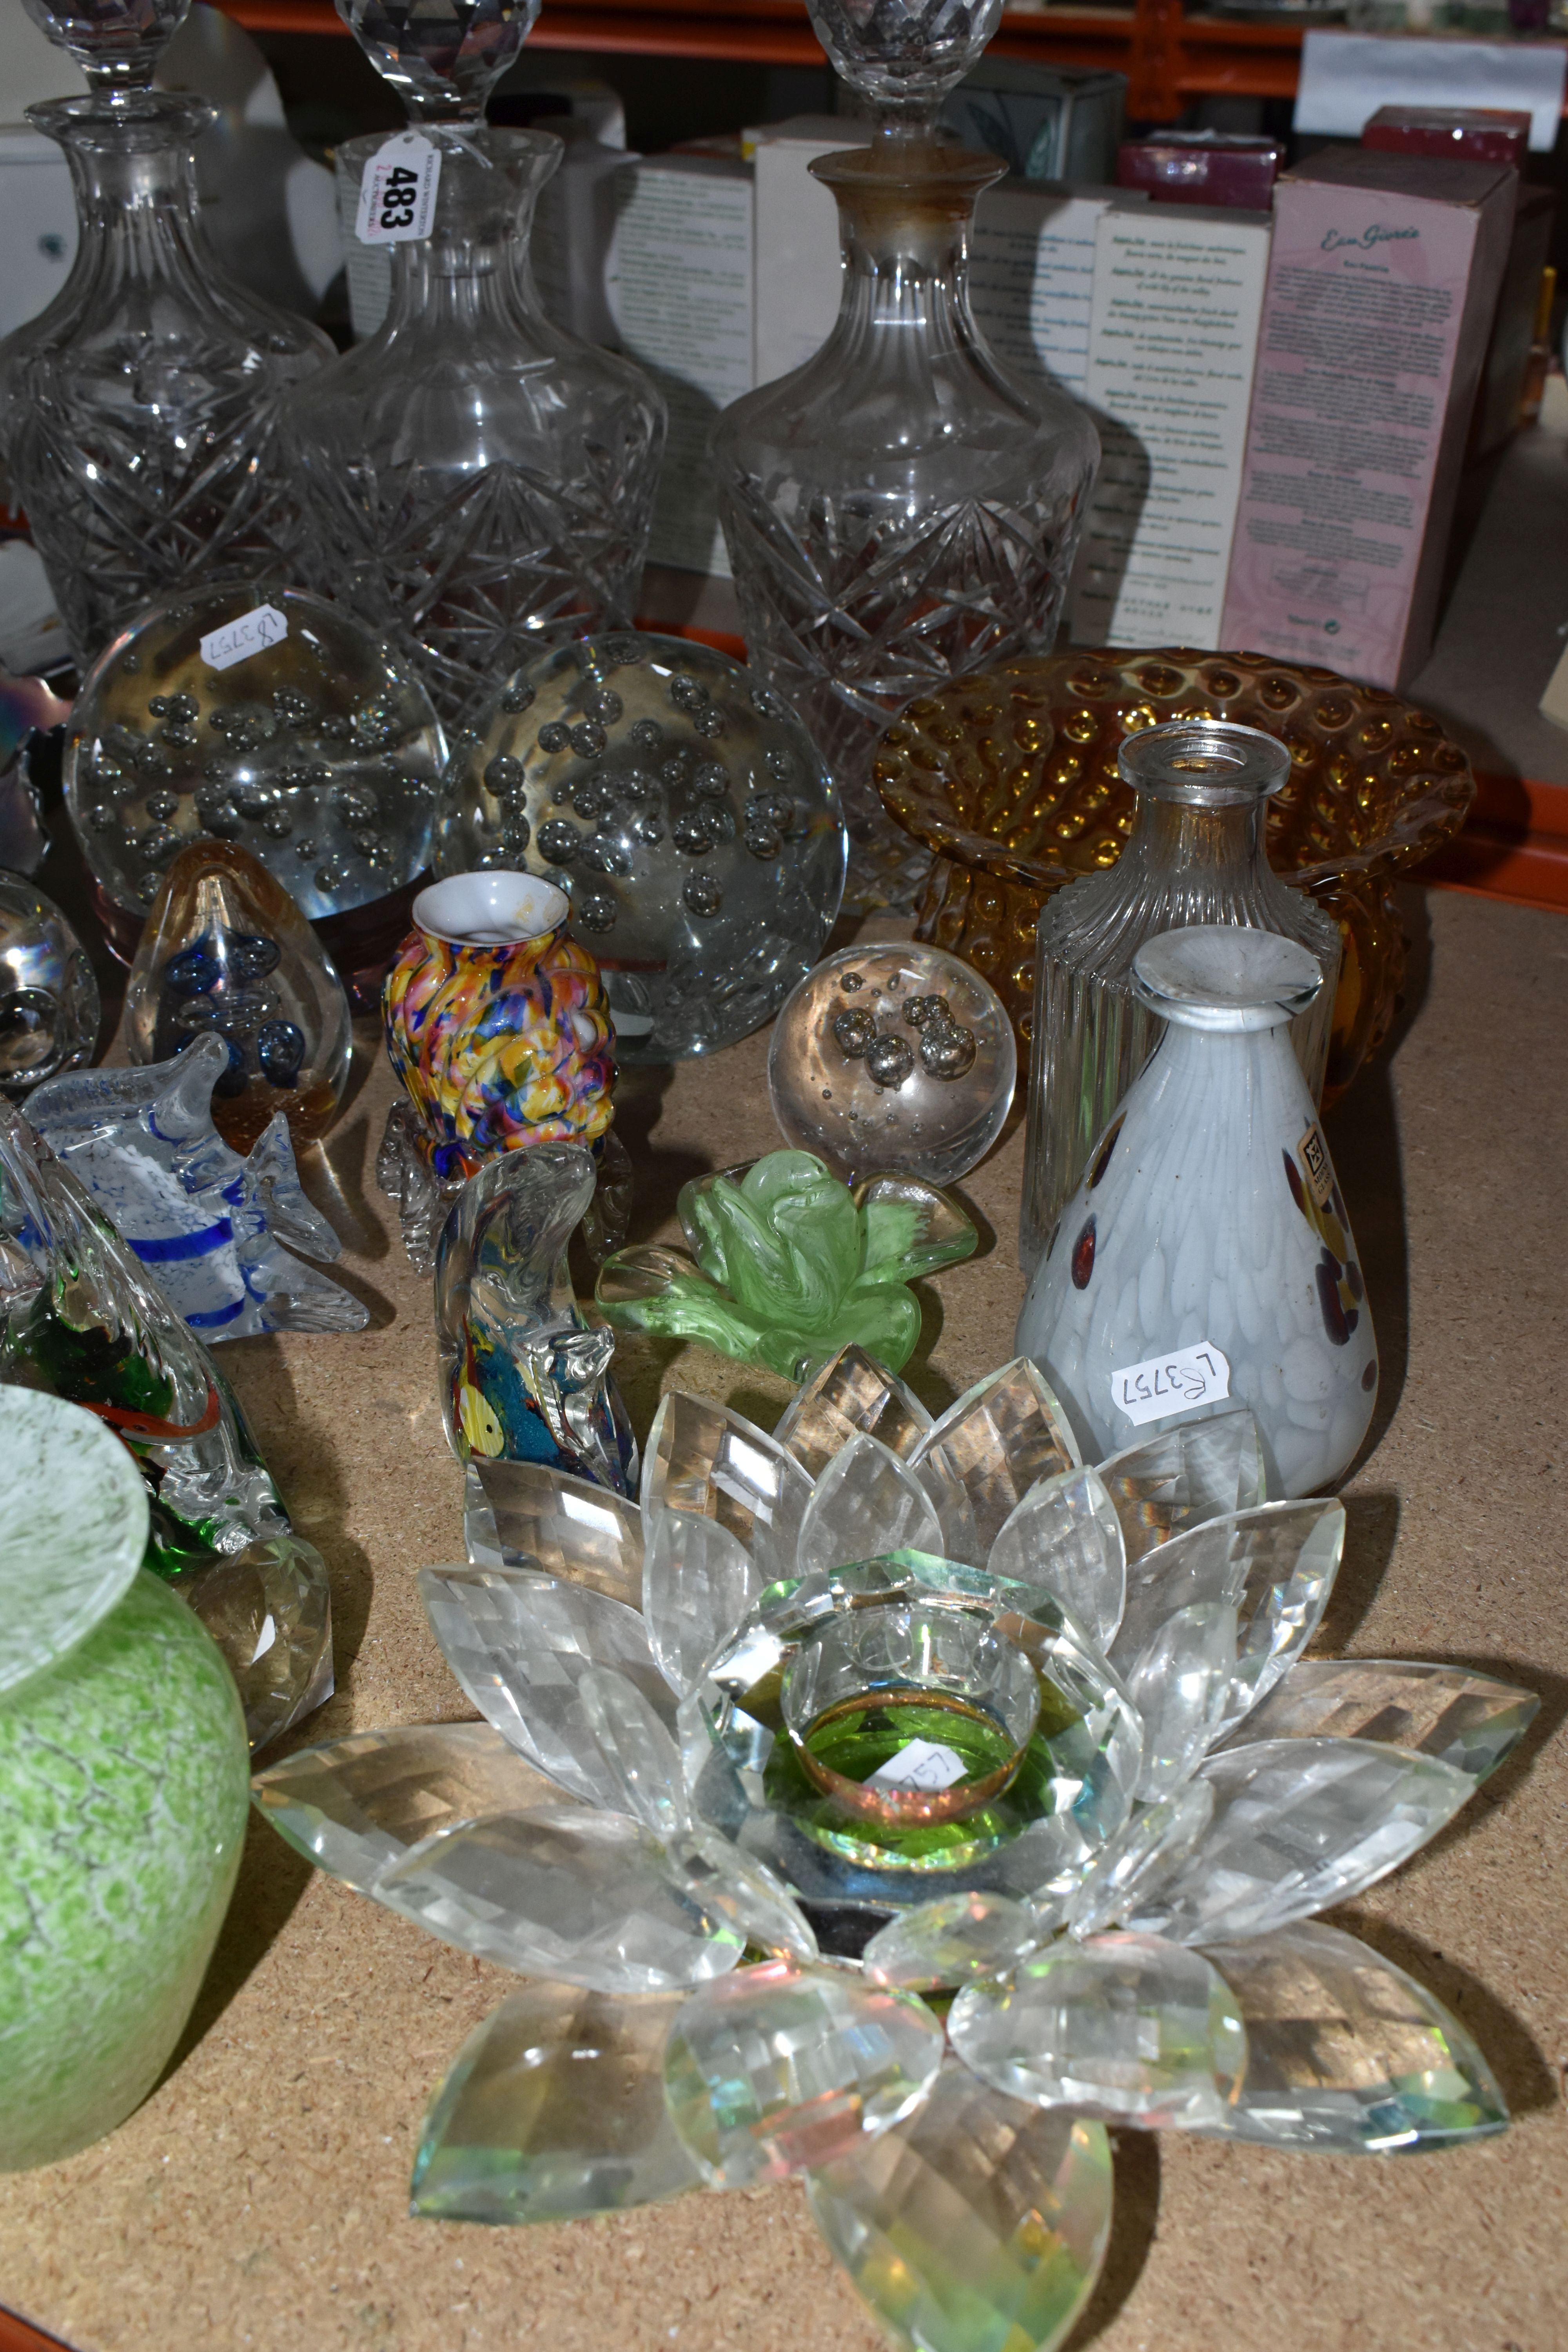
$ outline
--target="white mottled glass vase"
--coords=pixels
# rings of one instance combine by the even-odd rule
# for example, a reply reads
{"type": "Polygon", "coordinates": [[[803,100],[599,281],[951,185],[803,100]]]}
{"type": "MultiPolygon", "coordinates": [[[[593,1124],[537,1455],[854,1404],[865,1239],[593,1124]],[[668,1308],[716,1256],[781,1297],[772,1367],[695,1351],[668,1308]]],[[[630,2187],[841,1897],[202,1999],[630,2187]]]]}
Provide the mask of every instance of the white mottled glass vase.
{"type": "Polygon", "coordinates": [[[1016,1344],[1042,1368],[1074,1422],[1088,1458],[1100,1459],[1149,1433],[1246,1402],[1260,1427],[1270,1496],[1298,1496],[1335,1482],[1352,1463],[1368,1427],[1377,1390],[1377,1356],[1361,1269],[1335,1173],[1287,1028],[1324,984],[1317,961],[1302,946],[1267,931],[1227,926],[1197,926],[1166,933],[1140,949],[1133,966],[1138,1000],[1170,1024],[1095,1148],[1025,1300],[1016,1344]]]}

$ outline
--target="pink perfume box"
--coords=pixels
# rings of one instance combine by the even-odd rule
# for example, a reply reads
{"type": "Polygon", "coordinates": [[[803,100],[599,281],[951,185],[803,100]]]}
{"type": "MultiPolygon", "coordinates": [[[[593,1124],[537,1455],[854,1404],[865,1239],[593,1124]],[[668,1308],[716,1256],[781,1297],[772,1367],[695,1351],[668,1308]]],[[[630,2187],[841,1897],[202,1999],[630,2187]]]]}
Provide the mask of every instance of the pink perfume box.
{"type": "Polygon", "coordinates": [[[1346,147],[1327,150],[1280,179],[1220,643],[1332,667],[1367,684],[1396,689],[1420,667],[1430,646],[1464,445],[1512,234],[1517,174],[1509,167],[1346,147]]]}

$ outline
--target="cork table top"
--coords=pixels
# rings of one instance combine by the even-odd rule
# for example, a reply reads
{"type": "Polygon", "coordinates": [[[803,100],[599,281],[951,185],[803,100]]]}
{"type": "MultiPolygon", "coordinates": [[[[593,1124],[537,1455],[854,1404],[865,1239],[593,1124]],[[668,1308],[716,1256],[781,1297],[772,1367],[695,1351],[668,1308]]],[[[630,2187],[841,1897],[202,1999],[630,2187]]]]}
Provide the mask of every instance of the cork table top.
{"type": "MultiPolygon", "coordinates": [[[[1351,1540],[1319,1649],[1461,1661],[1539,1688],[1545,1705],[1524,1747],[1415,1863],[1345,1910],[1342,1921],[1429,1984],[1476,2034],[1509,2096],[1517,2127],[1474,2150],[1408,2158],[1296,2157],[1129,2130],[1118,2136],[1112,2250],[1071,2352],[1560,2352],[1568,2342],[1568,2156],[1560,2080],[1568,2060],[1568,1776],[1559,1728],[1568,1700],[1568,1569],[1563,1534],[1565,1261],[1562,1174],[1568,1154],[1568,930],[1562,919],[1452,894],[1407,893],[1416,950],[1395,1048],[1363,1076],[1330,1129],[1367,1271],[1384,1371],[1373,1444],[1346,1489],[1351,1540]]],[[[0,2179],[0,2301],[86,2352],[461,2352],[531,2344],[574,2352],[872,2352],[879,2334],[832,2264],[795,2183],[546,2228],[496,2230],[407,2219],[407,2175],[423,2106],[458,2045],[514,1980],[445,1948],[310,1868],[255,1822],[231,1914],[187,2034],[158,2090],[114,2136],[58,2167],[0,2179]]],[[[307,1181],[345,1239],[344,1273],[373,1310],[363,1335],[240,1340],[222,1353],[282,1492],[332,1570],[338,1693],[294,1744],[358,1728],[471,1715],[425,1626],[413,1571],[461,1555],[460,1476],[441,1435],[428,1287],[406,1265],[372,1171],[392,1085],[369,1024],[360,1029],[361,1087],[307,1181]]],[[[634,1236],[670,1234],[679,1183],[772,1145],[762,1034],[716,1058],[634,1078],[618,1112],[640,1184],[634,1236]]],[[[1007,1355],[1021,1287],[1013,1248],[1023,1140],[1016,1117],[1002,1146],[963,1188],[986,1232],[980,1258],[937,1278],[913,1383],[936,1408],[1007,1355]]],[[[709,1388],[771,1424],[784,1387],[692,1348],[627,1342],[616,1360],[640,1434],[663,1383],[709,1388]]]]}

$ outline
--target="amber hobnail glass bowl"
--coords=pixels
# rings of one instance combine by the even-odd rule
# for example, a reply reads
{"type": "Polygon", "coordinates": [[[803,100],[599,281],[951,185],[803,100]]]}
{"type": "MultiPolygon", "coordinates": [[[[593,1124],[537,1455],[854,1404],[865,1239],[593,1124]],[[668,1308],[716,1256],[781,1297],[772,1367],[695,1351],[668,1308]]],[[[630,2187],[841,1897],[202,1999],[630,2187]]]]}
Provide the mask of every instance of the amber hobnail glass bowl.
{"type": "Polygon", "coordinates": [[[1007,1006],[1026,1051],[1032,1021],[1036,922],[1045,900],[1068,880],[1113,864],[1132,824],[1132,794],[1118,775],[1117,754],[1123,737],[1175,718],[1209,716],[1267,730],[1291,751],[1291,776],[1268,810],[1268,849],[1275,871],[1308,892],[1339,921],[1344,945],[1324,1099],[1339,1095],[1389,1028],[1406,949],[1392,895],[1393,881],[1459,832],[1476,790],[1466,754],[1437,720],[1389,694],[1350,682],[1327,670],[1295,667],[1255,655],[1204,655],[1180,649],[1123,655],[1077,653],[1024,659],[956,682],[911,704],[881,738],[872,771],[887,810],[936,856],[917,919],[916,935],[965,959],[989,980],[1007,1006]]]}

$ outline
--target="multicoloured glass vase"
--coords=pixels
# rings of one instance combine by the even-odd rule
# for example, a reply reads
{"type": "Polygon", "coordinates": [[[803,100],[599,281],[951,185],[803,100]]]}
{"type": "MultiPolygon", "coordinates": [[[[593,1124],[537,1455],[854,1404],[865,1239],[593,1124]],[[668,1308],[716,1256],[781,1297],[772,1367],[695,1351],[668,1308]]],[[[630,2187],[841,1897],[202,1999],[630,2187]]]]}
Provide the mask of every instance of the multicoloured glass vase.
{"type": "Polygon", "coordinates": [[[1017,1328],[1017,1348],[1037,1362],[1070,1414],[1087,1454],[1100,1458],[1157,1431],[1247,1404],[1258,1424],[1269,1496],[1300,1496],[1336,1481],[1350,1465],[1365,1434],[1376,1399],[1377,1359],[1364,1283],[1335,1171],[1286,1025],[1308,1009],[1325,983],[1317,957],[1297,942],[1250,926],[1205,925],[1167,932],[1140,948],[1132,966],[1138,1001],[1169,1024],[1093,1152],[1028,1292],[1017,1328]]]}
{"type": "Polygon", "coordinates": [[[351,1012],[336,971],[288,892],[250,853],[234,843],[196,843],[175,857],[152,909],[133,964],[127,994],[126,1035],[130,1058],[138,1065],[170,1060],[203,1035],[216,1034],[227,1047],[228,1063],[213,1089],[213,1118],[218,1131],[234,1150],[246,1154],[279,1111],[297,1142],[317,1139],[332,1124],[346,1084],[352,1055],[351,1012]]]}
{"type": "Polygon", "coordinates": [[[531,875],[493,870],[457,875],[426,888],[414,902],[416,925],[386,978],[384,1004],[388,1056],[413,1105],[432,1172],[441,1181],[470,1174],[499,1154],[540,1142],[592,1143],[610,1128],[613,1038],[607,1005],[594,957],[565,932],[571,906],[563,892],[531,875]]]}
{"type": "Polygon", "coordinates": [[[577,1306],[565,1260],[569,1238],[593,1201],[598,1173],[591,1153],[574,1144],[541,1143],[492,1160],[469,1179],[447,1217],[436,1253],[435,1307],[442,1368],[442,1402],[447,1438],[457,1456],[537,1462],[625,1494],[635,1490],[638,1455],[628,1417],[608,1370],[616,1344],[613,1331],[588,1327],[577,1306]]]}
{"type": "Polygon", "coordinates": [[[14,1390],[0,1418],[0,1485],[7,1502],[0,1550],[0,1804],[6,1828],[0,1852],[0,2170],[56,2162],[115,2128],[155,2084],[184,2026],[221,1926],[237,1870],[248,1807],[249,1747],[231,1673],[198,1618],[141,1565],[148,1538],[149,1497],[131,1457],[101,1419],[54,1396],[14,1390]]]}

